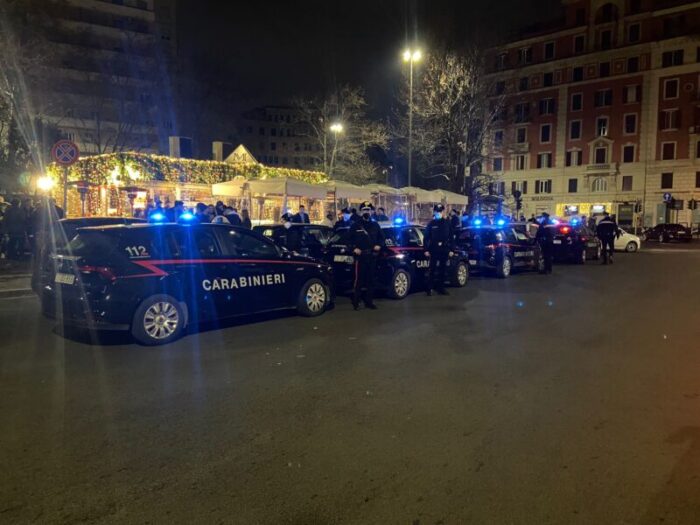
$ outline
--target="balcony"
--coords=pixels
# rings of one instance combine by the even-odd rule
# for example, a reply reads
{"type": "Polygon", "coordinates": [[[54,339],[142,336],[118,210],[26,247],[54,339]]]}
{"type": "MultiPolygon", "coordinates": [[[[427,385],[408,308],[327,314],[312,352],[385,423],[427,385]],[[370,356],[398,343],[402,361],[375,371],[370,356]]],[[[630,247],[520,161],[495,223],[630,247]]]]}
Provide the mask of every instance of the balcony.
{"type": "Polygon", "coordinates": [[[612,165],[609,163],[602,163],[600,164],[591,164],[586,166],[586,171],[592,173],[610,173],[612,170],[612,165]]]}

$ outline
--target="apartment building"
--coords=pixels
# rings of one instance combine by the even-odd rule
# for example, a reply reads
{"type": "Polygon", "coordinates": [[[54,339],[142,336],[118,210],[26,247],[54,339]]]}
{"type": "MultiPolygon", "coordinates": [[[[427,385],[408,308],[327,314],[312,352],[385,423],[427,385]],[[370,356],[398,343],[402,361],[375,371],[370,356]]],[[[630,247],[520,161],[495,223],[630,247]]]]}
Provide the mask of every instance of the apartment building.
{"type": "Polygon", "coordinates": [[[546,211],[562,216],[615,213],[623,226],[636,227],[664,222],[700,223],[700,205],[694,210],[694,201],[700,201],[700,40],[700,2],[661,0],[562,0],[564,17],[544,30],[534,31],[489,52],[489,61],[494,100],[506,100],[489,147],[489,165],[483,168],[502,182],[496,185],[508,200],[516,190],[522,193],[523,213],[528,216],[546,211]]]}

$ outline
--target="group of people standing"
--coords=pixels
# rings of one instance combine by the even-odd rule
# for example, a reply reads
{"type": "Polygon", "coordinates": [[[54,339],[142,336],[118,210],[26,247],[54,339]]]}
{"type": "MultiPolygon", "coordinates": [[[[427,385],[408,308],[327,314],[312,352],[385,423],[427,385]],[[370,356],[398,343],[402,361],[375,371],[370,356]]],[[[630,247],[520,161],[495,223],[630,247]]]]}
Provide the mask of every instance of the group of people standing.
{"type": "Polygon", "coordinates": [[[53,199],[43,200],[33,200],[29,198],[21,199],[16,197],[11,199],[10,203],[0,211],[0,258],[16,261],[22,260],[27,253],[33,253],[36,249],[38,239],[42,237],[41,232],[45,231],[51,221],[63,218],[64,214],[63,209],[56,205],[53,199]]]}

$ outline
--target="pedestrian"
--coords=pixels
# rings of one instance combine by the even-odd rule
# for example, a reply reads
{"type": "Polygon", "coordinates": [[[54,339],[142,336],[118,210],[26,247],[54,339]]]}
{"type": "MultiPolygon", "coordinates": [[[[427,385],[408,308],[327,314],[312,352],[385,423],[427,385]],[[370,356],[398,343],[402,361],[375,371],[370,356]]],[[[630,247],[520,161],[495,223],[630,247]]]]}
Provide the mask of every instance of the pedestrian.
{"type": "Polygon", "coordinates": [[[321,225],[331,227],[331,229],[334,225],[334,217],[332,212],[328,212],[325,217],[321,222],[321,225]]]}
{"type": "Polygon", "coordinates": [[[454,235],[456,236],[461,228],[461,223],[459,211],[453,208],[450,213],[450,225],[452,229],[454,235]]]}
{"type": "Polygon", "coordinates": [[[385,210],[383,207],[379,207],[376,214],[375,219],[378,222],[385,222],[390,220],[388,216],[386,215],[385,210]]]}
{"type": "Polygon", "coordinates": [[[242,220],[235,207],[228,207],[223,211],[224,215],[230,224],[236,226],[242,226],[242,220]]]}
{"type": "Polygon", "coordinates": [[[345,228],[349,228],[353,223],[352,217],[352,213],[350,209],[346,207],[341,210],[341,218],[333,225],[334,231],[345,228]]]}
{"type": "Polygon", "coordinates": [[[184,205],[183,201],[179,200],[175,200],[174,207],[165,209],[165,214],[167,218],[168,222],[177,222],[177,221],[184,211],[184,205]]]}
{"type": "Polygon", "coordinates": [[[5,232],[8,236],[7,255],[9,259],[18,260],[23,256],[27,228],[27,221],[25,212],[21,207],[20,200],[14,197],[11,201],[11,205],[6,211],[3,222],[5,232]]]}
{"type": "Polygon", "coordinates": [[[554,250],[553,245],[554,236],[553,229],[553,224],[548,213],[543,211],[542,216],[536,235],[536,241],[539,243],[544,261],[544,274],[552,274],[554,250]]]}
{"type": "Polygon", "coordinates": [[[294,218],[290,213],[284,213],[281,218],[284,226],[284,231],[279,234],[277,242],[291,252],[299,252],[301,248],[301,228],[294,226],[293,220],[294,218]]]}
{"type": "Polygon", "coordinates": [[[241,226],[247,229],[252,229],[252,222],[250,218],[249,211],[246,209],[242,209],[241,216],[241,226]]]}
{"type": "Polygon", "coordinates": [[[614,244],[615,240],[620,234],[620,230],[614,218],[610,216],[608,212],[604,212],[603,217],[599,222],[596,228],[596,233],[602,243],[602,251],[603,257],[602,264],[613,264],[614,244]]]}
{"type": "Polygon", "coordinates": [[[298,223],[310,224],[310,219],[308,213],[306,213],[305,206],[300,204],[298,213],[293,216],[293,222],[298,223]]]}
{"type": "Polygon", "coordinates": [[[374,295],[376,267],[381,251],[385,246],[385,238],[381,228],[378,223],[371,220],[373,207],[370,202],[364,202],[360,207],[362,215],[360,221],[351,222],[348,244],[354,256],[355,272],[352,300],[353,308],[357,311],[361,299],[367,308],[373,310],[377,308],[373,301],[374,295]]]}
{"type": "Polygon", "coordinates": [[[426,295],[431,296],[433,288],[441,295],[450,295],[445,288],[446,270],[448,260],[453,254],[454,235],[451,226],[451,221],[445,218],[445,207],[441,204],[436,204],[433,209],[433,218],[428,224],[425,231],[424,239],[425,255],[429,260],[429,271],[425,281],[426,287],[426,295]]]}
{"type": "Polygon", "coordinates": [[[154,203],[154,207],[149,210],[148,217],[149,219],[154,215],[158,216],[158,214],[165,216],[163,207],[161,202],[159,198],[156,198],[154,203]]]}
{"type": "Polygon", "coordinates": [[[528,221],[530,223],[537,224],[538,222],[536,217],[534,213],[533,213],[528,221]]]}
{"type": "Polygon", "coordinates": [[[201,202],[198,202],[195,207],[195,216],[199,223],[210,223],[210,218],[207,212],[207,205],[201,202]]]}

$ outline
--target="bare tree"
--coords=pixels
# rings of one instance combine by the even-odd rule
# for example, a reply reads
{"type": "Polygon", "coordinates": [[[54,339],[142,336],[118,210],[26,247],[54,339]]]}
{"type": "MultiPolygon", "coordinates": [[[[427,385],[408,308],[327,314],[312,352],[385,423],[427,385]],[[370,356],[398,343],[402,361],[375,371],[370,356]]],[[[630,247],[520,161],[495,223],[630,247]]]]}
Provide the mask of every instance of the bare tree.
{"type": "Polygon", "coordinates": [[[294,106],[299,110],[299,135],[311,137],[318,146],[315,153],[317,160],[329,178],[343,180],[356,183],[365,183],[373,180],[377,172],[377,167],[368,154],[374,148],[384,149],[388,143],[388,133],[384,124],[367,118],[367,105],[363,91],[359,88],[343,86],[336,92],[326,97],[295,101],[294,106]]]}
{"type": "MultiPolygon", "coordinates": [[[[486,193],[493,177],[482,167],[487,164],[495,122],[501,110],[503,99],[493,96],[492,84],[485,76],[484,59],[480,50],[474,48],[460,54],[449,52],[436,52],[426,57],[425,65],[417,73],[414,81],[413,130],[413,145],[419,171],[426,178],[440,178],[445,180],[450,190],[467,195],[473,200],[486,193]]],[[[407,92],[403,89],[399,95],[400,108],[395,119],[397,132],[400,137],[406,137],[406,125],[404,116],[407,112],[407,92]]]]}

